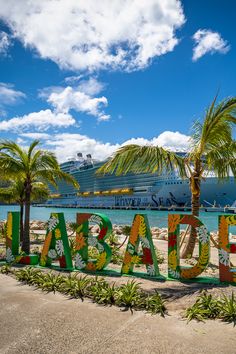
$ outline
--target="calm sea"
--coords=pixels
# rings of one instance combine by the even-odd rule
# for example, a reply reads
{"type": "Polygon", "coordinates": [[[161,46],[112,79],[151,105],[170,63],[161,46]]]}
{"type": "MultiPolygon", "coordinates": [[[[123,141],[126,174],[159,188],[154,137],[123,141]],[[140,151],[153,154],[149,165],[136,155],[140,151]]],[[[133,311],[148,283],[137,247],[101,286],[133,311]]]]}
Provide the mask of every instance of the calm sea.
{"type": "MultiPolygon", "coordinates": [[[[31,209],[31,220],[40,220],[45,221],[49,219],[50,213],[55,212],[63,212],[66,220],[69,221],[75,221],[76,213],[89,212],[93,213],[96,212],[102,213],[108,216],[113,224],[123,224],[131,225],[134,215],[138,213],[147,214],[150,226],[163,227],[167,227],[167,222],[168,212],[164,211],[159,211],[149,210],[145,211],[125,210],[115,210],[93,209],[55,208],[33,207],[31,209]]],[[[213,212],[200,212],[200,218],[205,224],[210,232],[218,229],[218,216],[221,213],[213,212]]],[[[0,206],[0,220],[5,220],[7,217],[7,211],[16,211],[20,209],[16,206],[0,206]]],[[[236,226],[229,231],[236,232],[236,226]]]]}

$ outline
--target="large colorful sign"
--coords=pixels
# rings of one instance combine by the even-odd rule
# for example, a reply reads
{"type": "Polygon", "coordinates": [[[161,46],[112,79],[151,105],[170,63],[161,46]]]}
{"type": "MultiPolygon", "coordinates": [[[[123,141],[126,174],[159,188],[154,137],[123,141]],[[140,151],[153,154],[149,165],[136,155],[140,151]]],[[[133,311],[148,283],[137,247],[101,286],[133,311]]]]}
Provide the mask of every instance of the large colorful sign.
{"type": "MultiPolygon", "coordinates": [[[[50,267],[59,261],[59,268],[70,270],[77,270],[89,272],[102,272],[109,264],[112,254],[110,246],[106,242],[106,240],[112,232],[112,225],[109,219],[105,215],[97,213],[78,213],[76,222],[77,226],[75,244],[75,250],[73,257],[69,244],[65,221],[63,213],[52,213],[48,222],[45,239],[40,259],[39,261],[37,255],[19,255],[19,212],[8,212],[6,243],[6,262],[11,263],[16,262],[34,265],[38,264],[43,267],[50,267]],[[88,247],[95,247],[99,255],[95,259],[89,259],[88,252],[88,247]],[[92,222],[98,225],[99,231],[97,235],[92,235],[90,225],[92,222]]],[[[182,280],[190,279],[194,279],[202,273],[208,265],[210,254],[210,236],[206,226],[202,223],[200,219],[191,215],[173,214],[169,214],[168,221],[168,274],[169,278],[182,280]],[[197,263],[191,267],[184,267],[180,266],[179,246],[180,242],[180,224],[190,225],[194,231],[194,235],[198,239],[199,247],[199,255],[197,263]]],[[[147,275],[158,279],[160,276],[158,264],[147,216],[144,214],[136,214],[133,221],[121,269],[121,274],[133,274],[133,269],[135,264],[142,264],[146,266],[147,275]]],[[[219,215],[219,267],[220,281],[225,282],[236,282],[236,269],[232,268],[230,262],[230,253],[236,253],[236,244],[229,241],[229,226],[236,226],[236,215],[219,215]]]]}

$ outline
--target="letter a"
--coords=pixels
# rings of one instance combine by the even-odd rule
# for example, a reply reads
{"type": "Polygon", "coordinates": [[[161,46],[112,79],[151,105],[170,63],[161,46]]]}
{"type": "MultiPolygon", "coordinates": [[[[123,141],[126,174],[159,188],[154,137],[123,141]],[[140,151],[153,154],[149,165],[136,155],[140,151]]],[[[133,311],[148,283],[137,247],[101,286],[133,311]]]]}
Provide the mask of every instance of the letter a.
{"type": "Polygon", "coordinates": [[[59,260],[60,268],[73,269],[71,254],[71,250],[70,250],[66,228],[64,217],[64,213],[52,213],[49,220],[44,244],[43,249],[41,254],[40,263],[41,266],[50,266],[53,261],[59,260]]]}

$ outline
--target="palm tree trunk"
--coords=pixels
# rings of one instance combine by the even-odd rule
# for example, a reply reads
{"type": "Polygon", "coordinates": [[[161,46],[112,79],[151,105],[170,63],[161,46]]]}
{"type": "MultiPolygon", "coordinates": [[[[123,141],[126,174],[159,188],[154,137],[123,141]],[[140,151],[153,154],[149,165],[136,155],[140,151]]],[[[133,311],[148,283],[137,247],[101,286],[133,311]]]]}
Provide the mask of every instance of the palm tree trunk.
{"type": "Polygon", "coordinates": [[[22,249],[26,254],[30,254],[30,231],[29,227],[30,221],[30,194],[31,196],[30,189],[31,187],[29,183],[27,183],[25,190],[25,206],[24,225],[23,238],[22,249]]]}
{"type": "MultiPolygon", "coordinates": [[[[190,183],[192,195],[191,203],[192,211],[192,215],[195,216],[199,217],[200,203],[200,178],[199,173],[194,173],[194,174],[190,179],[190,183]]],[[[190,257],[191,258],[192,257],[196,241],[196,231],[192,226],[191,228],[190,235],[181,255],[181,258],[185,259],[190,257]]]]}
{"type": "Polygon", "coordinates": [[[24,230],[23,223],[23,217],[24,207],[23,203],[21,204],[20,205],[20,242],[23,242],[23,234],[24,230]]]}

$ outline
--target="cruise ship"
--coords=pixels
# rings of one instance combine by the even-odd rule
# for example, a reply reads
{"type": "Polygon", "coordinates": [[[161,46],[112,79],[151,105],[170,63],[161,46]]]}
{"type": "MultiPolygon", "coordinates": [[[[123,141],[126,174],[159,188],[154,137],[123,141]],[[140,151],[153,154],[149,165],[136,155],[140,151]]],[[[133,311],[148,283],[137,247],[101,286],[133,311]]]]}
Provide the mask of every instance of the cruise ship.
{"type": "MultiPolygon", "coordinates": [[[[128,208],[137,209],[142,208],[146,209],[151,208],[171,207],[175,206],[184,207],[190,207],[191,203],[191,197],[189,185],[189,181],[181,179],[175,171],[168,174],[147,173],[139,174],[128,174],[121,176],[110,174],[102,176],[97,175],[96,172],[104,163],[104,161],[95,161],[89,153],[85,158],[79,152],[76,158],[69,159],[65,162],[61,164],[61,169],[70,174],[77,180],[80,186],[79,191],[74,189],[74,187],[64,182],[60,183],[57,190],[52,188],[50,198],[47,202],[47,205],[58,206],[65,206],[87,208],[128,208]]],[[[231,206],[236,199],[236,184],[233,176],[221,183],[213,174],[209,173],[203,181],[201,185],[201,205],[208,207],[214,206],[220,207],[231,206]]]]}

